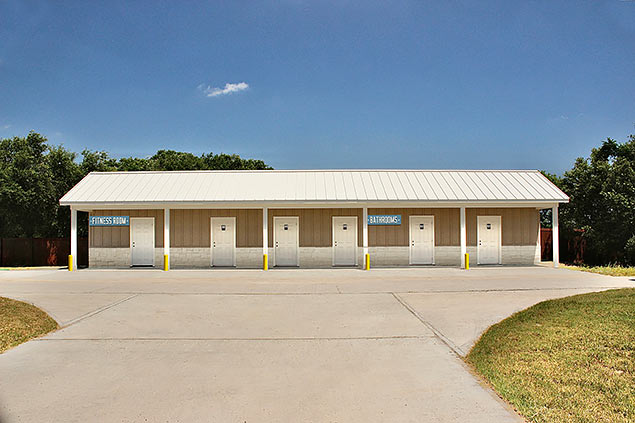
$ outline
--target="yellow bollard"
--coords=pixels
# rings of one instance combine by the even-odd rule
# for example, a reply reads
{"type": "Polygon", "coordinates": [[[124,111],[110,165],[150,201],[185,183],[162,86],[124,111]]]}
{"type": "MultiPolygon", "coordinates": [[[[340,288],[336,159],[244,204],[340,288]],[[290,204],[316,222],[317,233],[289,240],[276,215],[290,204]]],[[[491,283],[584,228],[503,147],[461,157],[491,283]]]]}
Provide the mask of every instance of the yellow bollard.
{"type": "Polygon", "coordinates": [[[164,271],[168,271],[169,269],[169,255],[165,254],[164,255],[164,271]]]}
{"type": "Polygon", "coordinates": [[[73,257],[74,256],[70,255],[68,257],[68,269],[69,271],[73,271],[73,257]]]}
{"type": "Polygon", "coordinates": [[[366,270],[370,270],[370,254],[366,253],[368,254],[365,254],[365,260],[364,269],[366,270]]]}
{"type": "Polygon", "coordinates": [[[469,270],[469,255],[467,252],[465,255],[465,270],[469,270]]]}
{"type": "Polygon", "coordinates": [[[268,270],[268,256],[267,254],[263,254],[263,270],[268,270]]]}

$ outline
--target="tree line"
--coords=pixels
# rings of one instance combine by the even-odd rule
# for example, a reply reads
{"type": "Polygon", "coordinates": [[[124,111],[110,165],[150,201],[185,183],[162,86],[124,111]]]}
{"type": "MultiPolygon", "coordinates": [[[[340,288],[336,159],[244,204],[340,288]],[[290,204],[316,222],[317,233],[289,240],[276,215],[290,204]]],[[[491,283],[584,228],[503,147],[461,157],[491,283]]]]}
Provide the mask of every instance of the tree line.
{"type": "MultiPolygon", "coordinates": [[[[15,137],[0,140],[0,237],[64,237],[69,235],[70,213],[69,207],[60,207],[58,200],[90,171],[191,170],[242,170],[271,169],[264,161],[252,159],[244,159],[237,155],[207,153],[199,156],[186,152],[162,150],[147,158],[129,157],[117,159],[102,151],[82,150],[81,156],[58,145],[49,145],[46,138],[32,131],[25,137],[15,137]]],[[[630,135],[623,144],[609,138],[597,148],[593,148],[589,157],[576,159],[573,167],[561,176],[542,172],[570,197],[570,202],[560,206],[560,232],[563,243],[578,236],[586,241],[585,263],[604,264],[614,263],[635,265],[635,135],[630,135]]],[[[544,226],[550,226],[550,211],[543,211],[542,222],[544,226]]],[[[81,224],[80,231],[85,235],[87,225],[81,224]]]]}
{"type": "MultiPolygon", "coordinates": [[[[14,137],[0,140],[0,237],[68,237],[70,230],[70,207],[59,207],[59,199],[86,175],[93,171],[151,171],[174,170],[251,170],[272,169],[263,160],[246,159],[234,154],[220,154],[208,153],[198,156],[191,153],[168,150],[160,150],[150,157],[144,158],[135,157],[111,158],[107,152],[84,149],[80,155],[59,145],[50,145],[45,137],[35,132],[31,132],[25,137],[14,137]]],[[[85,222],[80,225],[80,234],[86,235],[86,226],[85,222]]]]}
{"type": "MultiPolygon", "coordinates": [[[[635,135],[631,135],[622,144],[611,138],[606,139],[598,148],[593,148],[588,158],[577,158],[572,168],[560,176],[543,172],[554,183],[570,197],[570,202],[560,206],[559,218],[561,239],[565,241],[578,237],[586,241],[586,250],[583,261],[588,264],[612,264],[635,265],[635,135]]],[[[551,216],[545,216],[544,221],[550,222],[551,216]]]]}

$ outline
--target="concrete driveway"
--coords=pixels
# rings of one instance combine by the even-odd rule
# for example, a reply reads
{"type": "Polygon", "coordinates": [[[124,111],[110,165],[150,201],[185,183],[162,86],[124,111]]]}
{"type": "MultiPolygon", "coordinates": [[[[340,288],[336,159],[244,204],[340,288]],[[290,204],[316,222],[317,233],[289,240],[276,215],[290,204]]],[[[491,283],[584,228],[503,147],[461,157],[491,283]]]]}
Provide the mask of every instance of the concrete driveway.
{"type": "Polygon", "coordinates": [[[488,326],[541,300],[635,284],[630,278],[616,278],[543,267],[498,267],[463,270],[444,268],[375,269],[369,272],[348,269],[247,271],[223,270],[162,272],[154,270],[101,271],[0,271],[0,294],[36,304],[51,314],[63,329],[0,354],[0,422],[18,421],[229,422],[513,422],[522,420],[474,376],[461,359],[488,326]]]}

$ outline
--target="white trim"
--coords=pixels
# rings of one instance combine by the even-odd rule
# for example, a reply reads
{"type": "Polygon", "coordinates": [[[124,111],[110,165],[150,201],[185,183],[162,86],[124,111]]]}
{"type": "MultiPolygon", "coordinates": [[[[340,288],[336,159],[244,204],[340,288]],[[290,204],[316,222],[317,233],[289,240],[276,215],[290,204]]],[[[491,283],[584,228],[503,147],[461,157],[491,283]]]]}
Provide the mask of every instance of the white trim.
{"type": "Polygon", "coordinates": [[[466,265],[467,242],[466,219],[466,208],[461,206],[460,211],[460,256],[461,268],[465,269],[466,265]]]}
{"type": "Polygon", "coordinates": [[[502,263],[502,217],[495,215],[484,215],[482,216],[477,216],[477,237],[476,241],[477,257],[477,264],[481,265],[480,260],[480,247],[479,243],[480,235],[480,222],[479,222],[481,218],[498,218],[498,264],[501,265],[502,263]]]}
{"type": "Polygon", "coordinates": [[[210,219],[210,267],[226,267],[224,266],[214,266],[213,255],[214,250],[213,245],[214,240],[213,237],[213,219],[222,220],[231,220],[233,223],[232,228],[233,226],[233,235],[232,258],[232,267],[236,267],[236,234],[237,230],[236,223],[236,217],[211,216],[210,219]]]}
{"type": "MultiPolygon", "coordinates": [[[[152,240],[153,238],[152,247],[153,251],[152,258],[152,264],[151,266],[155,267],[155,255],[154,251],[156,247],[156,238],[155,240],[156,235],[155,218],[153,217],[130,217],[129,239],[130,259],[130,267],[136,266],[132,262],[132,244],[133,226],[132,222],[140,220],[148,220],[148,219],[152,221],[152,240]]],[[[146,265],[137,265],[140,266],[148,266],[146,265]]]]}
{"type": "Polygon", "coordinates": [[[553,267],[559,267],[559,225],[558,206],[557,202],[552,208],[552,245],[553,267]]]}
{"type": "Polygon", "coordinates": [[[73,270],[78,270],[77,265],[78,261],[77,257],[78,241],[77,219],[78,219],[77,213],[77,209],[71,206],[71,216],[70,239],[70,253],[72,256],[72,262],[73,260],[72,266],[73,270]]]}
{"type": "Polygon", "coordinates": [[[408,223],[409,241],[408,249],[409,251],[409,265],[417,265],[420,263],[413,263],[412,258],[412,241],[413,243],[411,228],[412,230],[412,226],[411,221],[414,216],[414,218],[423,217],[428,218],[432,218],[432,265],[435,265],[435,240],[436,242],[435,233],[435,219],[434,215],[410,215],[408,223]]]}
{"type": "Polygon", "coordinates": [[[273,249],[274,267],[277,266],[276,257],[276,219],[293,219],[297,221],[296,229],[297,227],[296,236],[296,266],[299,267],[300,265],[300,258],[299,235],[300,229],[299,222],[299,216],[273,216],[273,249]]]}
{"type": "Polygon", "coordinates": [[[519,200],[477,201],[399,201],[318,201],[314,202],[308,201],[289,201],[267,202],[258,201],[238,202],[101,202],[60,202],[62,206],[71,205],[80,211],[103,210],[148,209],[160,209],[164,208],[179,209],[260,209],[264,207],[280,209],[291,208],[422,208],[457,208],[461,207],[480,208],[552,208],[555,200],[559,203],[567,203],[568,200],[551,199],[535,201],[519,200]]]}
{"type": "Polygon", "coordinates": [[[263,252],[263,256],[268,254],[268,208],[265,207],[261,210],[263,211],[262,222],[262,226],[263,232],[262,230],[263,238],[263,247],[262,245],[263,252]]]}
{"type": "Polygon", "coordinates": [[[166,255],[168,256],[167,271],[170,267],[170,256],[169,258],[170,252],[170,209],[165,207],[164,212],[164,230],[163,228],[164,234],[163,241],[164,245],[163,248],[164,252],[164,256],[166,255]]]}
{"type": "Polygon", "coordinates": [[[335,219],[340,218],[350,219],[351,217],[355,222],[354,226],[355,230],[355,245],[354,264],[348,265],[338,265],[338,267],[352,267],[358,265],[358,251],[359,247],[358,238],[358,220],[357,216],[332,216],[332,225],[331,229],[332,237],[332,243],[331,247],[332,251],[332,266],[336,268],[335,259],[335,219]]]}
{"type": "Polygon", "coordinates": [[[369,250],[368,239],[368,209],[367,207],[363,207],[363,217],[362,238],[363,256],[364,264],[369,250]]]}

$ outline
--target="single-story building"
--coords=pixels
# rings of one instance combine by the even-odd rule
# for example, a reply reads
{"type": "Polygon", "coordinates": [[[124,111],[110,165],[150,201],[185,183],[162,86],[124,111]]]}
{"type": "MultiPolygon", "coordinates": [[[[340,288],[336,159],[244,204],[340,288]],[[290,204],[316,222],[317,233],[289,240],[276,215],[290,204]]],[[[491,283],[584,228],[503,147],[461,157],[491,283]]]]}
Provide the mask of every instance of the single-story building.
{"type": "Polygon", "coordinates": [[[568,197],[537,170],[269,170],[251,171],[91,172],[60,200],[60,205],[71,206],[71,262],[76,269],[77,245],[77,211],[89,212],[89,266],[108,268],[150,266],[165,268],[236,267],[241,268],[298,267],[435,265],[466,266],[466,257],[472,265],[534,264],[540,261],[540,209],[553,209],[554,266],[558,264],[558,204],[568,202],[568,197]]]}

